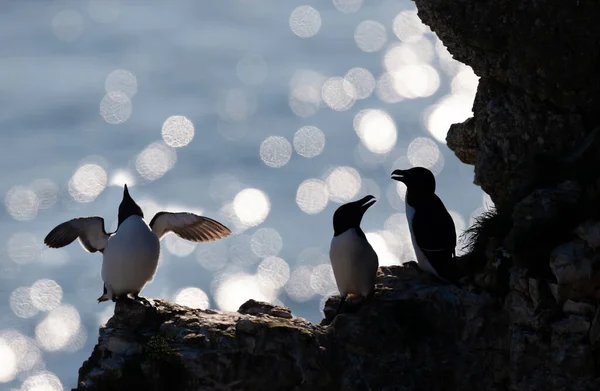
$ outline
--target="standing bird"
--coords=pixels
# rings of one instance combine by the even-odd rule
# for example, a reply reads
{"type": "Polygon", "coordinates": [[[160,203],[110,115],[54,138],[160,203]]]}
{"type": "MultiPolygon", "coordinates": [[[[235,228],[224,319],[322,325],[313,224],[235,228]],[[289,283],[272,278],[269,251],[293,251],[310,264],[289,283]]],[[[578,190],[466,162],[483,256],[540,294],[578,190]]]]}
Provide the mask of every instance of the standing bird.
{"type": "Polygon", "coordinates": [[[367,209],[376,202],[374,195],[368,195],[362,199],[342,205],[335,212],[333,218],[334,235],[331,241],[329,254],[335,279],[341,298],[336,314],[337,316],[345,302],[348,294],[354,294],[365,298],[373,294],[378,266],[378,257],[365,235],[360,226],[362,218],[367,209]]]}
{"type": "Polygon", "coordinates": [[[99,251],[103,256],[101,276],[104,282],[104,294],[97,299],[99,303],[108,300],[116,301],[132,294],[134,299],[138,299],[140,292],[147,283],[152,280],[157,269],[160,250],[160,241],[167,232],[171,231],[181,238],[195,242],[207,242],[227,237],[231,232],[227,227],[212,219],[187,212],[174,213],[162,211],[155,214],[149,225],[145,222],[142,210],[131,197],[125,183],[123,197],[119,206],[117,231],[110,233],[105,232],[104,219],[98,216],[75,218],[60,224],[50,231],[43,241],[47,246],[53,248],[64,247],[77,239],[85,250],[92,253],[99,251]]]}
{"type": "Polygon", "coordinates": [[[414,167],[407,170],[398,169],[393,172],[391,178],[404,183],[407,187],[405,199],[406,213],[412,242],[420,269],[433,274],[445,281],[454,281],[457,275],[455,259],[456,232],[453,220],[443,203],[435,193],[436,181],[431,171],[423,167],[414,167]]]}

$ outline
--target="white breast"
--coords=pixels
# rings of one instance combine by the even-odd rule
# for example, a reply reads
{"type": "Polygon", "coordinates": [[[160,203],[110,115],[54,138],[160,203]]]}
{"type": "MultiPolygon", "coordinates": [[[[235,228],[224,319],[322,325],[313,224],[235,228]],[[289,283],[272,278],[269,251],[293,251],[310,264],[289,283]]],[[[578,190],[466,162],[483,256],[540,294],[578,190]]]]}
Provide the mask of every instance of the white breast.
{"type": "Polygon", "coordinates": [[[157,268],[160,251],[160,244],[158,239],[143,219],[138,216],[130,216],[120,226],[117,232],[109,238],[103,257],[102,278],[110,289],[117,295],[136,292],[142,289],[145,284],[152,280],[157,268]]]}
{"type": "Polygon", "coordinates": [[[360,237],[357,233],[355,229],[350,229],[340,235],[333,237],[331,242],[329,255],[337,286],[341,295],[344,296],[349,293],[365,296],[373,289],[375,282],[378,265],[378,259],[377,255],[368,241],[360,237]]]}
{"type": "Polygon", "coordinates": [[[421,250],[417,244],[413,227],[413,220],[416,213],[416,210],[408,204],[405,199],[405,204],[406,214],[412,242],[418,265],[421,270],[431,273],[437,276],[437,273],[425,255],[421,250]]]}

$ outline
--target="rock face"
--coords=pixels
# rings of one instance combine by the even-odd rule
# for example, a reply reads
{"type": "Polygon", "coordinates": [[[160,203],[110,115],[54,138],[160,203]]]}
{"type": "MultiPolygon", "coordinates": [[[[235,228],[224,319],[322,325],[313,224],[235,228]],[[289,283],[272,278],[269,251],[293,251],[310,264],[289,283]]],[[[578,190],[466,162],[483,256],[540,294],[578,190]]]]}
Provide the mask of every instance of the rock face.
{"type": "MultiPolygon", "coordinates": [[[[278,313],[249,315],[224,313],[208,310],[195,310],[160,300],[118,302],[115,308],[115,314],[101,330],[99,341],[90,358],[80,370],[79,390],[198,390],[243,389],[267,390],[288,389],[305,381],[320,389],[329,382],[320,362],[321,354],[318,338],[322,333],[319,327],[301,319],[291,319],[278,313]]],[[[289,311],[280,312],[289,316],[289,311]]]]}
{"type": "Polygon", "coordinates": [[[595,16],[600,10],[600,5],[596,1],[584,0],[576,2],[521,1],[517,2],[460,0],[456,1],[436,0],[415,0],[419,16],[439,37],[456,59],[470,66],[481,79],[473,108],[474,117],[466,122],[452,126],[447,137],[448,145],[462,161],[475,166],[475,180],[500,208],[509,208],[532,189],[535,170],[544,167],[534,167],[534,156],[539,153],[550,154],[558,159],[573,151],[599,122],[595,113],[600,101],[600,75],[596,70],[600,64],[600,53],[596,49],[600,36],[600,29],[595,16]]]}
{"type": "Polygon", "coordinates": [[[447,143],[461,161],[474,166],[475,182],[490,195],[496,206],[496,212],[482,217],[472,230],[471,252],[465,257],[482,266],[467,281],[494,292],[503,303],[503,310],[509,318],[508,380],[503,389],[553,389],[568,390],[591,389],[598,385],[596,362],[599,356],[600,316],[597,309],[600,289],[600,173],[596,168],[600,162],[600,121],[595,113],[600,101],[600,74],[594,71],[600,64],[600,52],[594,49],[600,40],[600,27],[594,17],[600,10],[600,4],[592,1],[564,2],[531,1],[415,0],[420,18],[436,33],[456,59],[471,66],[480,79],[473,107],[473,117],[462,123],[452,125],[447,136],[447,143]]]}
{"type": "MultiPolygon", "coordinates": [[[[328,325],[316,325],[292,316],[286,308],[253,301],[246,302],[237,313],[193,309],[159,300],[117,302],[114,315],[100,331],[99,341],[91,356],[80,369],[78,391],[161,390],[424,390],[597,390],[600,386],[594,354],[599,332],[599,315],[595,305],[570,300],[560,309],[545,283],[520,275],[512,275],[509,293],[504,301],[480,290],[441,283],[411,263],[406,266],[384,267],[379,270],[375,296],[352,312],[339,315],[328,325]]],[[[340,299],[333,296],[326,304],[324,324],[329,323],[340,299]]]]}

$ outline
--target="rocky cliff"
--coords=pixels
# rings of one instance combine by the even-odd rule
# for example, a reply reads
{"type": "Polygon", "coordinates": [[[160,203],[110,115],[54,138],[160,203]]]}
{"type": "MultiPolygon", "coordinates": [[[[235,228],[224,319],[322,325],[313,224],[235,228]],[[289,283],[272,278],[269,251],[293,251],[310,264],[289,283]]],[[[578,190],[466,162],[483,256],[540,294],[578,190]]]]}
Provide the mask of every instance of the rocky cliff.
{"type": "Polygon", "coordinates": [[[475,182],[491,196],[498,209],[481,217],[469,232],[469,252],[460,260],[464,276],[458,285],[445,284],[409,265],[379,269],[376,296],[352,313],[342,314],[330,323],[336,296],[326,303],[324,322],[318,326],[292,316],[288,309],[250,301],[236,313],[194,310],[159,300],[117,303],[114,317],[100,331],[99,343],[81,369],[78,390],[564,390],[596,390],[600,388],[600,209],[600,123],[594,109],[600,105],[600,50],[600,24],[596,23],[600,3],[589,0],[569,1],[416,0],[420,18],[435,31],[455,58],[471,66],[480,79],[471,119],[451,127],[447,139],[448,145],[464,163],[474,166],[475,182]]]}
{"type": "Polygon", "coordinates": [[[160,300],[119,302],[116,306],[115,314],[101,330],[98,344],[79,372],[79,390],[93,391],[148,390],[561,390],[598,390],[600,378],[595,378],[594,344],[600,335],[600,322],[594,305],[568,300],[561,309],[541,282],[516,273],[511,275],[510,292],[505,301],[473,286],[457,286],[442,283],[410,263],[403,266],[381,268],[378,274],[376,295],[354,312],[339,315],[329,325],[338,300],[335,296],[326,303],[324,324],[316,325],[292,316],[287,308],[251,301],[244,304],[237,313],[191,309],[160,300]]]}

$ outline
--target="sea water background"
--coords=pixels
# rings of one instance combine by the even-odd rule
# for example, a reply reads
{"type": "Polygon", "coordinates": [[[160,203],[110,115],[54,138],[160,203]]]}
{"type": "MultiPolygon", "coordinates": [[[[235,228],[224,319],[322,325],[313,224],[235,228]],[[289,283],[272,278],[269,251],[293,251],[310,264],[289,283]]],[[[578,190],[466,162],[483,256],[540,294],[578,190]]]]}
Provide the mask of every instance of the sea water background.
{"type": "Polygon", "coordinates": [[[373,193],[379,200],[364,217],[363,227],[385,266],[414,259],[404,215],[404,186],[389,179],[392,169],[420,165],[430,167],[437,177],[438,192],[453,215],[459,234],[491,201],[472,181],[472,167],[461,164],[443,141],[450,124],[469,118],[478,80],[470,68],[454,60],[436,36],[418,20],[413,2],[406,0],[231,0],[221,1],[179,0],[170,2],[101,0],[28,1],[3,2],[0,14],[1,43],[0,70],[0,193],[5,196],[0,216],[0,389],[65,391],[76,385],[78,367],[89,355],[97,339],[98,327],[111,316],[115,304],[95,302],[102,292],[101,255],[86,253],[77,242],[63,249],[47,249],[41,240],[54,226],[76,216],[103,215],[108,230],[114,230],[124,182],[143,208],[148,222],[158,210],[193,211],[217,219],[230,227],[235,234],[221,241],[196,245],[169,235],[163,239],[159,271],[142,295],[170,299],[190,306],[234,311],[249,298],[287,304],[294,314],[318,323],[325,298],[337,292],[327,255],[332,229],[332,213],[341,203],[373,193]]]}

